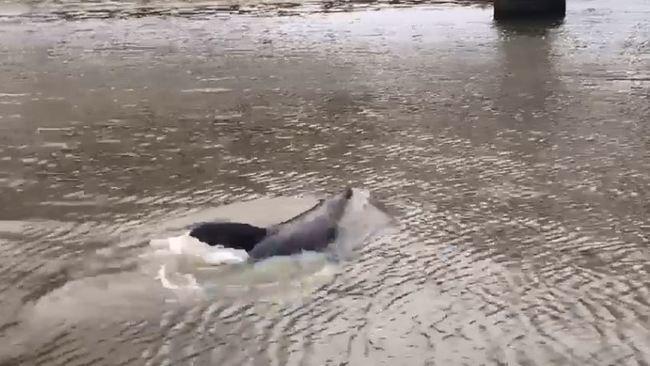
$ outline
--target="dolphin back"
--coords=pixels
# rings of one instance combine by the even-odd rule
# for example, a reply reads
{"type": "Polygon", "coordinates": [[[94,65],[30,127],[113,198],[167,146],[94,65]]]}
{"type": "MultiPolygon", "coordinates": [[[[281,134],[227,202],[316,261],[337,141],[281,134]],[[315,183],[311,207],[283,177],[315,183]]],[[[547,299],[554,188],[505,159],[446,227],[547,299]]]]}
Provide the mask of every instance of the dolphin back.
{"type": "Polygon", "coordinates": [[[297,216],[270,229],[267,237],[258,243],[249,253],[251,260],[259,260],[272,256],[297,254],[303,251],[323,251],[337,236],[338,224],[352,195],[352,189],[348,188],[343,192],[332,197],[324,200],[309,210],[297,216]]]}

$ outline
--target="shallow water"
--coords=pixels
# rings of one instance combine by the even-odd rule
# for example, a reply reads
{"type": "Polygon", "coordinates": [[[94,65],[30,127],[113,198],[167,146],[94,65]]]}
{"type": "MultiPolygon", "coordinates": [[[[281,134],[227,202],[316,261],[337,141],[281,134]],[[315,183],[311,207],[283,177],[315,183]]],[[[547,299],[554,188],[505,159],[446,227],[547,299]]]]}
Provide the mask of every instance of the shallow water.
{"type": "MultiPolygon", "coordinates": [[[[489,7],[452,4],[409,7],[367,5],[367,11],[343,12],[347,7],[293,6],[294,17],[263,16],[185,6],[193,11],[134,14],[123,11],[130,3],[62,4],[34,2],[36,10],[3,2],[0,24],[0,362],[6,365],[242,365],[357,365],[362,363],[399,365],[646,365],[650,363],[649,201],[650,171],[650,4],[646,1],[574,0],[563,24],[494,24],[489,7]],[[210,210],[227,203],[270,197],[334,193],[346,184],[366,188],[396,216],[400,231],[364,247],[359,256],[310,284],[229,294],[165,293],[153,274],[138,272],[138,258],[151,239],[194,220],[204,220],[210,210]]],[[[279,206],[258,215],[273,221],[281,216],[279,206]]]]}

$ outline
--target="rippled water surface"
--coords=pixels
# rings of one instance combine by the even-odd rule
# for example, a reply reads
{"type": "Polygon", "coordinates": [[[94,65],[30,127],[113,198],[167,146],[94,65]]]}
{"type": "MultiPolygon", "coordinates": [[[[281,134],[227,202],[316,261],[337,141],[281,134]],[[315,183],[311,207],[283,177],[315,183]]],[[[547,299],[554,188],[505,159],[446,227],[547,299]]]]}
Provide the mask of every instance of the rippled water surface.
{"type": "MultiPolygon", "coordinates": [[[[210,3],[116,2],[59,2],[3,3],[0,7],[0,364],[5,365],[597,365],[650,365],[650,5],[649,1],[569,0],[567,18],[562,24],[494,24],[490,6],[456,4],[412,6],[367,4],[365,9],[349,12],[347,4],[271,5],[277,9],[289,7],[295,16],[253,13],[210,3]],[[177,234],[183,223],[209,219],[217,206],[243,201],[333,193],[348,185],[365,188],[395,216],[399,230],[366,244],[357,257],[316,276],[289,271],[276,287],[242,286],[223,292],[168,291],[141,264],[151,238],[177,234]]],[[[251,213],[272,221],[309,207],[302,200],[286,198],[286,204],[259,206],[251,213]]]]}

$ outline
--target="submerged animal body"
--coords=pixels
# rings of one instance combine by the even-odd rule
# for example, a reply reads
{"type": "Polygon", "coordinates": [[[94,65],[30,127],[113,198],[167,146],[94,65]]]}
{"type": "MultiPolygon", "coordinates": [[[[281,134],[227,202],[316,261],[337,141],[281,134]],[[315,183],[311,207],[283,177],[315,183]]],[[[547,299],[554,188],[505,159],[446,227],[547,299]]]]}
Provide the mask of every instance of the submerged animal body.
{"type": "Polygon", "coordinates": [[[345,211],[347,205],[353,194],[353,190],[349,188],[343,192],[322,201],[312,208],[291,219],[268,228],[260,228],[252,225],[240,223],[205,223],[196,227],[190,232],[191,236],[211,246],[220,245],[224,247],[247,250],[250,261],[256,261],[275,256],[286,256],[299,253],[303,251],[324,251],[336,239],[338,232],[338,223],[345,211]]]}

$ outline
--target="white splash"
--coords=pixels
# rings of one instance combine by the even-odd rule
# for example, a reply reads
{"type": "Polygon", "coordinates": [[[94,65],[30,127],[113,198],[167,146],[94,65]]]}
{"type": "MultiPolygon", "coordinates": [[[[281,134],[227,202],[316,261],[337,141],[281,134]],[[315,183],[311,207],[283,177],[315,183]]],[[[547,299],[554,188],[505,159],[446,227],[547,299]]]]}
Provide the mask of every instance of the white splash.
{"type": "Polygon", "coordinates": [[[154,239],[149,242],[150,246],[159,254],[169,254],[193,257],[198,260],[210,265],[216,265],[240,263],[246,262],[248,258],[247,251],[229,248],[221,246],[210,246],[189,235],[189,232],[179,236],[162,239],[154,239]]]}
{"type": "Polygon", "coordinates": [[[168,289],[177,290],[182,288],[191,289],[200,289],[195,277],[190,274],[183,275],[186,281],[185,285],[180,285],[169,280],[166,273],[166,264],[162,264],[155,279],[160,280],[163,287],[168,289]]]}

